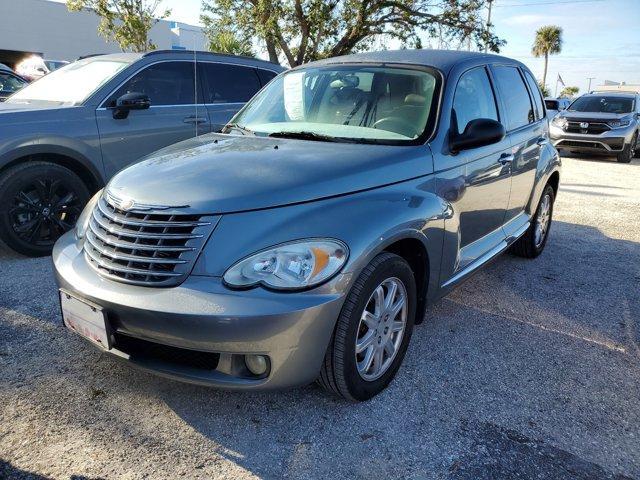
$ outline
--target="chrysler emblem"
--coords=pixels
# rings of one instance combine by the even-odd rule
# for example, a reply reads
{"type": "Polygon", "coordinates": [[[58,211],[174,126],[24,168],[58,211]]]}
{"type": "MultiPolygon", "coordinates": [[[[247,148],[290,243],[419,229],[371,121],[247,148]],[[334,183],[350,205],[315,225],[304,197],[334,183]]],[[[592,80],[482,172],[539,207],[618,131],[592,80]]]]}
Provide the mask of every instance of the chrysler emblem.
{"type": "Polygon", "coordinates": [[[580,122],[580,124],[579,124],[581,129],[588,129],[589,125],[589,123],[585,122],[580,122]]]}
{"type": "Polygon", "coordinates": [[[135,204],[135,202],[131,199],[124,199],[120,202],[119,206],[122,210],[127,211],[133,208],[135,204]]]}

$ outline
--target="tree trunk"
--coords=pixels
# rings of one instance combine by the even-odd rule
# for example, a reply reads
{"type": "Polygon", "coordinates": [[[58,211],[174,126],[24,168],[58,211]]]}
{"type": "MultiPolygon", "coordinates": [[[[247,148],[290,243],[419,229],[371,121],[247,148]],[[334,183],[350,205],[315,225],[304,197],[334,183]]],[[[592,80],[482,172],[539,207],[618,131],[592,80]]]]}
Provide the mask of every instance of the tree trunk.
{"type": "Polygon", "coordinates": [[[275,64],[279,64],[279,61],[277,52],[274,40],[271,38],[267,38],[266,41],[266,48],[269,56],[269,60],[270,62],[275,64]]]}
{"type": "Polygon", "coordinates": [[[542,82],[545,87],[546,85],[547,68],[548,64],[548,52],[545,52],[544,61],[544,69],[542,82]]]}

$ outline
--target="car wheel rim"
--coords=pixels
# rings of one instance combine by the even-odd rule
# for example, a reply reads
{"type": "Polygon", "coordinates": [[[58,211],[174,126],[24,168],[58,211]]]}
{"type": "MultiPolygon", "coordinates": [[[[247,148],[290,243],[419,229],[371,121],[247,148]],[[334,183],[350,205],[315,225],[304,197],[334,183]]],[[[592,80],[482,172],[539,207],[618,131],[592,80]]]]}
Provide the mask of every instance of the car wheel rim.
{"type": "Polygon", "coordinates": [[[17,192],[9,209],[9,214],[14,233],[23,241],[29,244],[39,246],[50,246],[64,233],[73,227],[81,211],[80,200],[75,192],[60,180],[43,178],[35,180],[24,186],[17,192]]]}
{"type": "Polygon", "coordinates": [[[379,284],[369,298],[359,321],[355,345],[355,351],[356,363],[359,375],[366,381],[373,381],[379,378],[389,369],[399,350],[405,333],[408,308],[408,298],[405,285],[400,279],[393,277],[385,280],[379,284]]]}
{"type": "Polygon", "coordinates": [[[541,201],[536,221],[535,232],[535,245],[537,249],[542,245],[547,234],[550,221],[551,207],[551,199],[549,195],[545,194],[541,201]]]}

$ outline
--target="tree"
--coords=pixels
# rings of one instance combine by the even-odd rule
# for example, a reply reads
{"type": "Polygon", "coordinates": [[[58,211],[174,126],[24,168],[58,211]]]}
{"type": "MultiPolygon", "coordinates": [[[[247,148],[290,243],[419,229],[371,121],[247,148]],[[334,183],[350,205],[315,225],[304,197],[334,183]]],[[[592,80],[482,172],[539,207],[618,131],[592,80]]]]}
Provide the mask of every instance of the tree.
{"type": "Polygon", "coordinates": [[[537,31],[532,49],[532,53],[536,58],[544,56],[544,71],[542,80],[542,84],[546,86],[546,80],[549,55],[560,54],[562,47],[562,28],[554,25],[542,26],[537,31]]]}
{"type": "Polygon", "coordinates": [[[575,86],[566,86],[568,87],[564,87],[560,94],[560,97],[572,97],[578,94],[579,90],[579,87],[575,86]]]}
{"type": "MultiPolygon", "coordinates": [[[[486,43],[491,51],[497,52],[505,42],[494,35],[484,22],[484,8],[489,0],[203,0],[203,14],[201,18],[212,45],[219,48],[225,44],[231,47],[259,45],[267,51],[270,61],[278,63],[281,55],[291,67],[317,59],[341,55],[365,50],[381,40],[397,39],[405,47],[422,48],[421,33],[434,37],[439,35],[448,40],[459,40],[465,44],[472,42],[479,49],[483,49],[486,43]],[[220,40],[233,35],[234,42],[220,40]]],[[[236,54],[234,49],[225,51],[236,54]]]]}
{"type": "Polygon", "coordinates": [[[108,41],[115,40],[123,51],[143,52],[157,48],[148,38],[149,31],[159,20],[168,17],[172,11],[168,9],[158,13],[158,8],[162,0],[67,0],[67,7],[69,11],[80,11],[85,8],[92,9],[101,19],[98,29],[99,33],[108,41]]]}
{"type": "Polygon", "coordinates": [[[549,89],[542,81],[538,81],[538,85],[540,89],[543,96],[544,97],[549,97],[550,95],[550,91],[549,89]]]}

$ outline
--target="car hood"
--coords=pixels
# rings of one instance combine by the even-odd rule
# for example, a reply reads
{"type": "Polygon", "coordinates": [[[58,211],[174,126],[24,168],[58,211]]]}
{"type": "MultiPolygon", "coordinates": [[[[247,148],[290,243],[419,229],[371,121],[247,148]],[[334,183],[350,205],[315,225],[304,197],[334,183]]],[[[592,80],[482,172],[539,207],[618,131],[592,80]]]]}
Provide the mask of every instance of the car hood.
{"type": "Polygon", "coordinates": [[[75,107],[72,105],[63,105],[51,102],[33,103],[11,103],[3,102],[0,106],[0,115],[9,113],[22,112],[46,111],[70,108],[75,107]]]}
{"type": "Polygon", "coordinates": [[[113,177],[106,188],[109,194],[119,199],[133,199],[137,204],[172,207],[184,207],[183,211],[217,214],[267,208],[320,199],[373,188],[429,174],[433,167],[430,151],[426,145],[397,146],[324,142],[264,137],[209,134],[170,146],[123,170],[113,177]]]}
{"type": "Polygon", "coordinates": [[[569,120],[574,120],[578,121],[583,120],[595,120],[595,119],[604,121],[611,120],[615,120],[631,115],[631,113],[618,114],[614,113],[592,112],[563,111],[561,115],[569,120]]]}

